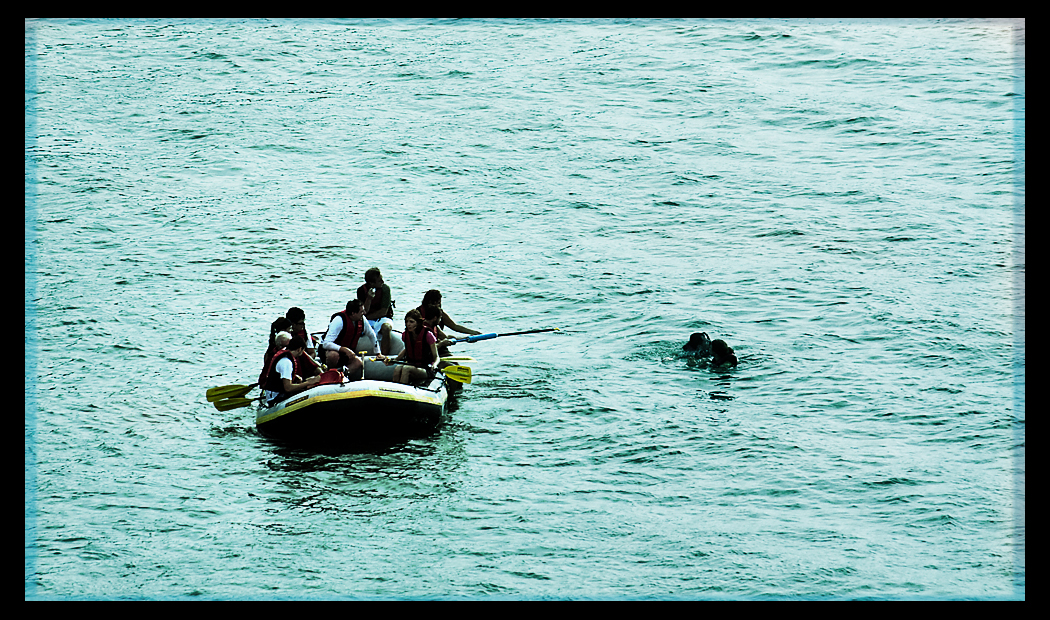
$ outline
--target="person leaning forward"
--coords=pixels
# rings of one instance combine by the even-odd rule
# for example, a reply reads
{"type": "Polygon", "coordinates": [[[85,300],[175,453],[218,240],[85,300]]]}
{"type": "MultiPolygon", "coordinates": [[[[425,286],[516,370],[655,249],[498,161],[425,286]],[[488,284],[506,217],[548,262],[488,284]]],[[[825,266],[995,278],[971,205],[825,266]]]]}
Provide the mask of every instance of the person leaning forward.
{"type": "Polygon", "coordinates": [[[364,307],[360,300],[353,299],[348,301],[344,310],[333,314],[321,346],[326,353],[326,360],[330,367],[345,366],[351,376],[356,375],[358,370],[363,371],[363,362],[357,354],[358,351],[378,353],[377,337],[372,327],[364,317],[364,307]]]}
{"type": "Polygon", "coordinates": [[[276,352],[270,362],[265,374],[265,379],[261,387],[263,391],[268,406],[272,406],[276,403],[292,395],[310,388],[318,383],[319,377],[312,377],[304,381],[299,375],[296,359],[305,351],[305,343],[299,336],[292,336],[286,347],[276,352]]]}

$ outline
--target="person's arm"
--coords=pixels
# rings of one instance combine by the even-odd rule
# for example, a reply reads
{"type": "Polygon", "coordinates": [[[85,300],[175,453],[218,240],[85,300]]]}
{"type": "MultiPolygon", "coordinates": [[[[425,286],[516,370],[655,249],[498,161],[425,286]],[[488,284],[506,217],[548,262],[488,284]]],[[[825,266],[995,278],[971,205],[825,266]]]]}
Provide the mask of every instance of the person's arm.
{"type": "Polygon", "coordinates": [[[310,388],[316,385],[321,377],[316,376],[299,383],[292,383],[291,379],[282,377],[283,384],[285,393],[290,394],[294,394],[310,388]]]}
{"type": "Polygon", "coordinates": [[[456,324],[443,309],[442,312],[442,322],[451,329],[459,333],[471,335],[480,335],[481,332],[456,324]]]}
{"type": "Polygon", "coordinates": [[[388,285],[384,284],[382,286],[375,289],[375,296],[370,298],[369,308],[366,312],[366,316],[370,320],[374,321],[387,316],[390,306],[391,293],[388,285]]]}
{"type": "Polygon", "coordinates": [[[286,394],[294,394],[302,391],[314,386],[318,381],[320,377],[312,377],[300,383],[293,383],[292,377],[293,369],[293,365],[291,360],[287,358],[280,359],[275,368],[281,378],[283,389],[286,394]]]}
{"type": "Polygon", "coordinates": [[[339,351],[340,347],[335,342],[342,330],[343,326],[342,318],[337,315],[331,320],[322,345],[322,349],[328,351],[339,351]]]}
{"type": "Polygon", "coordinates": [[[433,334],[428,332],[427,335],[427,345],[430,347],[431,355],[433,361],[429,364],[432,368],[436,368],[440,360],[437,347],[437,343],[435,338],[433,334]]]}

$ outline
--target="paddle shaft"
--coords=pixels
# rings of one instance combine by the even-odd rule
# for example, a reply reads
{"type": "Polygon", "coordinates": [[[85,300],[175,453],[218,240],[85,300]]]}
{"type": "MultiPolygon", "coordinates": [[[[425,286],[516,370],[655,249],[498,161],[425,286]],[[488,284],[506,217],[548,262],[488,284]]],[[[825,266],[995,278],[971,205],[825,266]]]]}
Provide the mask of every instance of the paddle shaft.
{"type": "Polygon", "coordinates": [[[560,330],[557,328],[547,328],[541,329],[523,331],[501,334],[492,333],[470,336],[453,340],[453,342],[466,342],[470,343],[494,338],[530,334],[558,331],[560,330]]]}

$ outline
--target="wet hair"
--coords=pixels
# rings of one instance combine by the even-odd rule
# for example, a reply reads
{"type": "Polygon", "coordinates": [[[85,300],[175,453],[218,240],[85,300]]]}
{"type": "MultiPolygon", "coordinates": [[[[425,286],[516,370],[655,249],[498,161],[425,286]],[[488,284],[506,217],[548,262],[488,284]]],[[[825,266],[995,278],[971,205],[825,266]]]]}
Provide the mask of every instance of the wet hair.
{"type": "Polygon", "coordinates": [[[302,337],[296,335],[292,335],[290,340],[288,344],[285,348],[287,350],[292,351],[306,347],[306,344],[302,337]]]}
{"type": "Polygon", "coordinates": [[[362,301],[358,299],[352,299],[346,303],[346,310],[347,314],[352,314],[360,310],[363,305],[362,301]]]}
{"type": "Polygon", "coordinates": [[[305,320],[305,312],[301,308],[297,307],[291,307],[287,312],[285,317],[293,323],[305,320]]]}
{"type": "Polygon", "coordinates": [[[734,366],[738,363],[737,359],[732,348],[728,346],[726,342],[722,340],[715,340],[711,342],[711,348],[714,358],[713,363],[717,364],[728,363],[734,366]]]}
{"type": "Polygon", "coordinates": [[[366,282],[371,283],[375,280],[376,276],[380,276],[381,274],[379,267],[372,267],[365,272],[364,278],[366,282]]]}
{"type": "Polygon", "coordinates": [[[424,308],[429,305],[434,304],[440,306],[441,298],[441,293],[436,289],[431,289],[426,292],[424,296],[421,304],[424,308]]]}
{"type": "Polygon", "coordinates": [[[682,347],[685,352],[693,352],[705,355],[709,355],[711,352],[711,341],[708,335],[702,332],[692,334],[688,343],[682,347]]]}

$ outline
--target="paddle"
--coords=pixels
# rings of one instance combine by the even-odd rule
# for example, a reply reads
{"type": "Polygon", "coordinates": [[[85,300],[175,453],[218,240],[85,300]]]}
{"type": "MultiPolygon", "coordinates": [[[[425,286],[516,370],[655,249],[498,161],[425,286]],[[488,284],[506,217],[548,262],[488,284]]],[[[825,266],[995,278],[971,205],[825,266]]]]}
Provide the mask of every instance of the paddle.
{"type": "Polygon", "coordinates": [[[232,385],[220,386],[208,389],[206,393],[207,402],[213,402],[225,399],[243,397],[259,384],[257,382],[250,385],[232,385]]]}
{"type": "Polygon", "coordinates": [[[466,366],[457,365],[453,365],[438,369],[445,375],[445,376],[459,383],[470,384],[472,379],[472,372],[470,368],[466,366]]]}
{"type": "Polygon", "coordinates": [[[246,398],[229,398],[215,402],[214,405],[220,412],[247,406],[261,399],[263,397],[259,397],[250,399],[246,398]]]}
{"type": "Polygon", "coordinates": [[[559,328],[548,328],[544,329],[540,329],[523,331],[503,334],[490,333],[465,337],[452,340],[452,343],[465,342],[471,343],[479,341],[501,337],[539,333],[555,331],[560,331],[559,328]]]}

